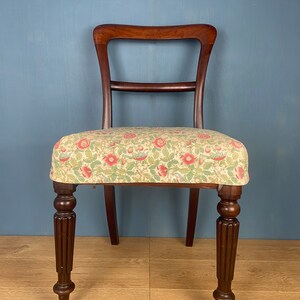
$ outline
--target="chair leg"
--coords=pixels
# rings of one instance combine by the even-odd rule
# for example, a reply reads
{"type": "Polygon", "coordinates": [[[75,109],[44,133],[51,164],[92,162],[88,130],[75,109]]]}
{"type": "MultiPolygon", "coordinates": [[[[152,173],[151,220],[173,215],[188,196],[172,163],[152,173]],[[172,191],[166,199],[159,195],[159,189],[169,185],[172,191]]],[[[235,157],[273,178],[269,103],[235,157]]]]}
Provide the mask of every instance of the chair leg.
{"type": "Polygon", "coordinates": [[[111,243],[113,245],[118,245],[119,243],[119,236],[118,231],[117,218],[115,200],[115,190],[114,186],[112,186],[106,185],[108,186],[104,186],[104,192],[106,209],[106,213],[109,231],[111,243]]]}
{"type": "Polygon", "coordinates": [[[53,288],[54,292],[58,295],[58,299],[63,300],[69,300],[69,294],[75,289],[75,285],[71,280],[71,274],[73,263],[74,242],[75,234],[75,228],[76,216],[73,210],[76,205],[76,200],[73,194],[76,190],[76,186],[71,184],[65,184],[54,182],[53,185],[57,196],[54,202],[54,206],[57,211],[54,216],[55,247],[56,261],[56,270],[58,274],[58,280],[53,288]]]}
{"type": "Polygon", "coordinates": [[[234,271],[238,238],[239,226],[239,222],[236,217],[237,217],[240,211],[240,207],[237,201],[240,197],[242,192],[242,186],[222,186],[218,193],[221,200],[218,204],[217,209],[220,215],[220,216],[217,220],[217,270],[218,286],[213,295],[215,300],[234,300],[235,296],[231,289],[231,285],[234,275],[234,271]]]}
{"type": "Polygon", "coordinates": [[[188,220],[187,223],[186,242],[186,246],[188,247],[192,247],[193,245],[195,230],[197,215],[198,203],[199,193],[199,189],[197,188],[192,188],[190,189],[189,200],[188,220]]]}

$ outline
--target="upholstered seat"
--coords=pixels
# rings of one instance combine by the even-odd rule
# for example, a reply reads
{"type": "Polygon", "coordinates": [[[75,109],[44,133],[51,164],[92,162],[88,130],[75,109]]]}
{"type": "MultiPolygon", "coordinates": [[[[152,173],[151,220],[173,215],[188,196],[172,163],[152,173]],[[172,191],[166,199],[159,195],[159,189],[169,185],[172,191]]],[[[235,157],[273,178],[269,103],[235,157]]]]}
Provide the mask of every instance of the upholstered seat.
{"type": "Polygon", "coordinates": [[[59,140],[54,147],[52,163],[51,179],[57,182],[77,184],[118,183],[212,183],[228,185],[245,185],[248,181],[248,161],[247,152],[243,144],[230,137],[215,131],[194,128],[170,127],[155,128],[147,127],[123,127],[83,132],[66,136],[59,140]]]}

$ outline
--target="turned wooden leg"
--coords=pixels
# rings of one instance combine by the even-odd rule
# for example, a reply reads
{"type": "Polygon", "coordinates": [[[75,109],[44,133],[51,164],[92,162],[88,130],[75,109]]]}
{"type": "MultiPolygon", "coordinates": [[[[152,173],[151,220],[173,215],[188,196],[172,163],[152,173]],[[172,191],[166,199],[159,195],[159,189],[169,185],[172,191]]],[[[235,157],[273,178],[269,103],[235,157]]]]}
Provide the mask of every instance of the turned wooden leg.
{"type": "Polygon", "coordinates": [[[238,238],[239,222],[236,218],[240,212],[240,207],[237,201],[240,197],[242,192],[242,186],[221,186],[218,193],[221,200],[218,204],[217,209],[220,215],[220,216],[217,220],[217,270],[218,286],[213,295],[215,300],[234,300],[235,296],[231,289],[231,285],[234,275],[234,271],[238,238]]]}
{"type": "Polygon", "coordinates": [[[74,290],[75,286],[71,279],[71,274],[73,263],[74,240],[76,215],[73,211],[76,205],[76,200],[73,194],[76,190],[76,186],[71,184],[65,184],[54,182],[53,185],[57,196],[54,202],[54,206],[57,211],[54,216],[55,247],[56,261],[56,270],[58,274],[58,280],[53,288],[54,292],[58,295],[58,299],[63,300],[69,300],[69,294],[74,290]]]}
{"type": "Polygon", "coordinates": [[[193,245],[195,230],[197,215],[198,203],[199,193],[199,189],[197,188],[191,188],[190,190],[189,199],[189,203],[188,218],[187,225],[186,242],[186,246],[188,247],[192,247],[193,245]]]}
{"type": "Polygon", "coordinates": [[[115,200],[115,190],[114,186],[110,186],[108,185],[104,187],[105,202],[106,208],[106,212],[107,220],[109,231],[111,243],[113,245],[118,245],[119,243],[119,236],[118,231],[117,218],[115,200]]]}

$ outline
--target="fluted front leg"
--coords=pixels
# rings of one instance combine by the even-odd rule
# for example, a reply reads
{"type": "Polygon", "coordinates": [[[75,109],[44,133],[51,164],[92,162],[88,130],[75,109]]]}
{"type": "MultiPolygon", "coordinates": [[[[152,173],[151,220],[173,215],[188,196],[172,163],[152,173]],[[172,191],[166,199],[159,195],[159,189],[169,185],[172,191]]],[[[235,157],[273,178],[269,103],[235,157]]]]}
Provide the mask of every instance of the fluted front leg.
{"type": "Polygon", "coordinates": [[[53,185],[57,196],[54,202],[54,206],[57,211],[54,216],[55,247],[56,259],[56,270],[58,274],[58,280],[53,289],[60,300],[69,300],[69,294],[74,290],[75,286],[71,279],[71,273],[73,265],[74,240],[75,232],[75,226],[76,216],[73,210],[76,205],[76,200],[73,194],[76,190],[76,186],[71,184],[65,184],[54,182],[53,185]]]}
{"type": "Polygon", "coordinates": [[[234,275],[234,271],[238,238],[239,226],[239,222],[236,218],[240,212],[240,207],[237,201],[241,197],[242,188],[239,186],[222,186],[218,193],[221,200],[218,204],[217,209],[220,215],[220,216],[217,220],[217,268],[218,288],[214,291],[213,295],[216,300],[234,300],[235,296],[231,289],[231,285],[234,275]]]}

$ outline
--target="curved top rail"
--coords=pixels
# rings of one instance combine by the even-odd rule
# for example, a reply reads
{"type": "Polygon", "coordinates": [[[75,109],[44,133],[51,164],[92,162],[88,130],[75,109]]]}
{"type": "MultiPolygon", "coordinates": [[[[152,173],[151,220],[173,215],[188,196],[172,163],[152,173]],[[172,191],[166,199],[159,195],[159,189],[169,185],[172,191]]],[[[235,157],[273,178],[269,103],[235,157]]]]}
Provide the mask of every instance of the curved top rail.
{"type": "Polygon", "coordinates": [[[103,24],[105,25],[100,25],[95,28],[93,33],[95,44],[107,44],[110,40],[115,39],[127,39],[150,40],[191,39],[195,39],[199,40],[203,44],[213,44],[216,38],[217,30],[212,25],[204,24],[179,25],[173,26],[139,26],[127,25],[107,24],[103,24]]]}

